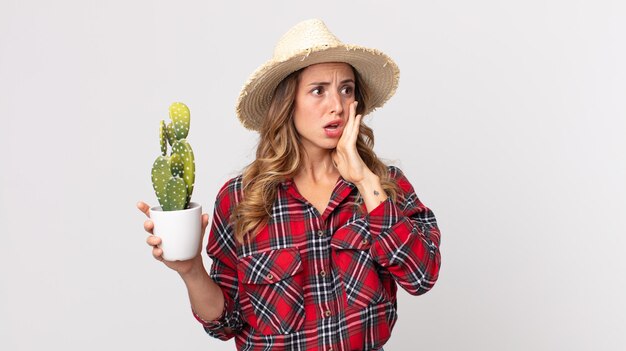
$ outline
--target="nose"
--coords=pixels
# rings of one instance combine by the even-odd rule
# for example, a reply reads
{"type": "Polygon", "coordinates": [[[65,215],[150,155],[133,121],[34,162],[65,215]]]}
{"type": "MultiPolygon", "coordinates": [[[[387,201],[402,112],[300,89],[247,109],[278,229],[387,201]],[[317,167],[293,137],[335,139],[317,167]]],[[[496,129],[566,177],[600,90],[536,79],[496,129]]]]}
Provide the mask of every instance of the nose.
{"type": "Polygon", "coordinates": [[[340,94],[336,92],[332,92],[329,97],[330,101],[331,114],[340,115],[343,113],[343,103],[342,98],[340,94]]]}

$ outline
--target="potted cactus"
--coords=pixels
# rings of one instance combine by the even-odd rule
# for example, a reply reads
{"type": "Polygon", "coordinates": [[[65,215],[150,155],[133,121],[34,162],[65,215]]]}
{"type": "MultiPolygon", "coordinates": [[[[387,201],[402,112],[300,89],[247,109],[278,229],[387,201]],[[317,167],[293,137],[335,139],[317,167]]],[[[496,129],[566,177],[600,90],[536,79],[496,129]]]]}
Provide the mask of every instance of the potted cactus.
{"type": "Polygon", "coordinates": [[[152,172],[152,183],[160,205],[150,208],[150,216],[154,223],[154,234],[162,239],[161,247],[163,251],[163,258],[168,261],[185,260],[193,258],[198,253],[201,237],[201,223],[202,209],[200,204],[191,202],[195,179],[195,168],[194,155],[191,147],[186,139],[190,129],[190,112],[187,106],[179,102],[170,104],[169,111],[171,122],[167,124],[161,119],[159,133],[161,153],[153,163],[152,172]]]}

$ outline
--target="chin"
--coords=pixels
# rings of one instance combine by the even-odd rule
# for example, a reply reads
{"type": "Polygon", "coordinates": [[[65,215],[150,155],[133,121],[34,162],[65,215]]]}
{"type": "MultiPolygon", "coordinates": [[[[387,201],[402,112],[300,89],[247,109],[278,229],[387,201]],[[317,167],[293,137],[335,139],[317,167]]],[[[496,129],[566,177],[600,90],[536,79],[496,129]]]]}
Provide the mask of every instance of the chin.
{"type": "Polygon", "coordinates": [[[329,142],[322,144],[322,148],[326,149],[331,150],[336,148],[338,144],[338,142],[334,141],[335,142],[330,141],[332,142],[329,142]]]}
{"type": "Polygon", "coordinates": [[[307,139],[309,145],[322,149],[327,150],[332,150],[336,148],[338,144],[339,139],[330,139],[324,136],[322,136],[324,137],[312,139],[314,138],[307,139]]]}

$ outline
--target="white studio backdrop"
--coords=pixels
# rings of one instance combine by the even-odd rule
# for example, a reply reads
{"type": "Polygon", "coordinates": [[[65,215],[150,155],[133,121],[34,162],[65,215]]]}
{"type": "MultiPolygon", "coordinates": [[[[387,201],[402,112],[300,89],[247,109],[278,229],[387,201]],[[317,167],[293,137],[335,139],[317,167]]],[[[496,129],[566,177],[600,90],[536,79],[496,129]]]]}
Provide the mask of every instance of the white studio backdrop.
{"type": "Polygon", "coordinates": [[[111,350],[234,350],[234,341],[222,342],[208,337],[192,316],[184,285],[178,275],[152,259],[135,201],[157,202],[150,183],[150,167],[158,152],[158,123],[172,101],[184,101],[193,112],[189,140],[196,154],[197,176],[194,198],[210,214],[219,187],[253,159],[257,135],[242,128],[234,114],[235,99],[249,74],[272,55],[273,45],[286,30],[301,20],[320,17],[342,41],[381,49],[395,59],[401,70],[400,89],[386,106],[364,120],[375,129],[377,155],[401,167],[425,204],[434,210],[442,231],[442,266],[440,280],[432,291],[421,297],[399,294],[399,319],[386,350],[622,350],[626,348],[626,260],[625,256],[626,164],[626,103],[626,5],[620,1],[366,1],[362,2],[56,1],[0,1],[0,244],[0,350],[111,350]]]}

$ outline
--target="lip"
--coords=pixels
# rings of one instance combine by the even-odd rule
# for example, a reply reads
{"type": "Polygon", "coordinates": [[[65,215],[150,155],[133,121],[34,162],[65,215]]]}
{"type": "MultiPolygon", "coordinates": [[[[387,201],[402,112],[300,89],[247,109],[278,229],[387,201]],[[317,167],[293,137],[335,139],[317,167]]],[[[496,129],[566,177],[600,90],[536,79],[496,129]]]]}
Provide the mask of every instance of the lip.
{"type": "Polygon", "coordinates": [[[331,138],[336,138],[341,136],[343,132],[343,128],[340,126],[338,126],[338,127],[334,129],[330,129],[324,128],[324,130],[327,136],[331,138]]]}
{"type": "Polygon", "coordinates": [[[331,121],[324,126],[323,128],[325,133],[327,137],[334,138],[340,137],[342,135],[343,131],[343,122],[340,118],[335,120],[331,121]],[[327,128],[328,126],[333,124],[337,124],[337,128],[331,129],[327,128]]]}
{"type": "Polygon", "coordinates": [[[342,127],[343,124],[342,119],[338,119],[331,121],[324,126],[323,128],[325,128],[329,126],[330,125],[335,124],[339,125],[336,127],[338,128],[342,127]]]}

